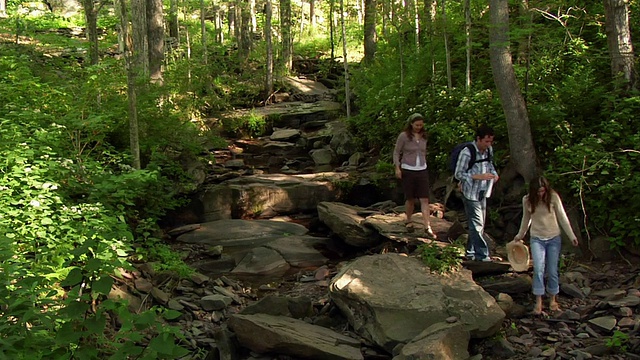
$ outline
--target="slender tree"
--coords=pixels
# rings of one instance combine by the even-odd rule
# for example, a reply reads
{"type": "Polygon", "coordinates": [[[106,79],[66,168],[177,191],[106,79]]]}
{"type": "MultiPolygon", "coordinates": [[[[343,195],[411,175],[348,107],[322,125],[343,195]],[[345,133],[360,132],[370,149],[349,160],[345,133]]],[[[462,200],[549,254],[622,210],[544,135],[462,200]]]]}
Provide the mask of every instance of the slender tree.
{"type": "Polygon", "coordinates": [[[91,64],[94,65],[98,63],[99,59],[99,47],[97,31],[97,20],[99,12],[105,3],[105,1],[101,1],[96,4],[93,0],[82,0],[82,4],[84,11],[86,26],[86,34],[89,45],[89,59],[91,64]]]}
{"type": "Polygon", "coordinates": [[[334,37],[335,31],[335,21],[334,17],[335,13],[335,0],[329,0],[330,2],[329,18],[330,28],[330,35],[331,57],[332,62],[335,58],[335,39],[334,41],[335,35],[334,37]]]}
{"type": "Polygon", "coordinates": [[[465,89],[468,93],[471,88],[471,47],[472,43],[471,34],[471,21],[470,0],[464,0],[465,27],[466,51],[466,59],[465,82],[465,89]]]}
{"type": "Polygon", "coordinates": [[[165,40],[163,22],[163,7],[162,0],[147,0],[147,24],[148,40],[149,70],[151,83],[162,84],[163,82],[162,68],[164,61],[164,48],[165,40]]]}
{"type": "Polygon", "coordinates": [[[452,80],[451,57],[449,46],[447,26],[446,2],[446,0],[441,0],[442,8],[443,29],[443,33],[445,50],[446,64],[447,84],[450,89],[453,87],[452,80]]]}
{"type": "MultiPolygon", "coordinates": [[[[517,172],[527,181],[533,179],[538,172],[535,149],[533,143],[528,115],[524,101],[514,71],[510,50],[508,33],[509,29],[509,15],[508,0],[490,0],[490,16],[491,20],[490,35],[490,60],[494,79],[506,119],[510,146],[511,161],[517,172]]],[[[512,179],[503,179],[508,182],[512,179]]]]}
{"type": "Polygon", "coordinates": [[[287,72],[291,71],[292,67],[293,51],[293,44],[291,28],[292,23],[291,10],[291,0],[280,0],[280,20],[282,39],[282,57],[281,61],[284,68],[287,72]]]}
{"type": "Polygon", "coordinates": [[[344,13],[344,0],[340,0],[340,17],[342,33],[343,55],[343,60],[345,75],[345,87],[346,115],[348,121],[350,118],[350,84],[349,71],[347,51],[346,28],[345,24],[344,13]]]}
{"type": "Polygon", "coordinates": [[[376,20],[376,0],[365,0],[364,40],[364,59],[365,63],[372,63],[374,59],[377,48],[376,20]]]}
{"type": "Polygon", "coordinates": [[[147,78],[149,74],[148,43],[147,29],[146,0],[131,0],[131,9],[133,48],[133,66],[138,75],[144,78],[147,78]]]}
{"type": "Polygon", "coordinates": [[[620,77],[624,80],[624,90],[637,89],[637,73],[635,67],[634,53],[629,24],[629,12],[627,0],[604,0],[605,15],[606,21],[606,30],[608,47],[611,60],[611,70],[613,78],[620,77]]]}
{"type": "Polygon", "coordinates": [[[266,44],[266,50],[267,54],[266,58],[266,71],[265,90],[268,98],[273,92],[273,86],[274,82],[273,75],[273,56],[272,33],[272,7],[271,0],[266,0],[265,9],[265,18],[264,33],[266,44]]]}
{"type": "Polygon", "coordinates": [[[207,39],[206,22],[206,9],[205,0],[200,0],[200,16],[201,38],[201,43],[203,51],[203,63],[206,64],[208,63],[207,39]]]}
{"type": "Polygon", "coordinates": [[[0,17],[3,18],[7,16],[6,9],[6,0],[0,0],[0,17]]]}
{"type": "Polygon", "coordinates": [[[245,0],[242,4],[241,9],[241,22],[242,20],[241,31],[240,54],[242,59],[247,59],[251,53],[252,47],[252,35],[251,26],[252,22],[249,1],[245,0]]]}
{"type": "Polygon", "coordinates": [[[168,16],[168,22],[169,36],[179,41],[179,30],[178,13],[177,9],[178,7],[177,0],[170,0],[170,6],[168,16]]]}
{"type": "Polygon", "coordinates": [[[127,45],[125,49],[125,60],[127,76],[127,87],[128,109],[130,146],[130,150],[132,154],[132,167],[136,169],[141,169],[138,123],[137,110],[137,96],[136,84],[137,72],[134,66],[135,57],[134,52],[131,46],[133,41],[129,40],[129,26],[126,0],[120,0],[117,5],[120,7],[120,28],[127,45]]]}

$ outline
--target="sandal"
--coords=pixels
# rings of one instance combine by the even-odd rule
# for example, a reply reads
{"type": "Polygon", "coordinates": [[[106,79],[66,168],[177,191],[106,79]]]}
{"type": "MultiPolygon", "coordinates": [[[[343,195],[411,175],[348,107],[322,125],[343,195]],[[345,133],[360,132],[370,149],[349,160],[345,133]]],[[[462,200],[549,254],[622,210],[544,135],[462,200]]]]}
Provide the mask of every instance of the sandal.
{"type": "Polygon", "coordinates": [[[428,226],[426,227],[425,228],[425,233],[430,237],[437,240],[437,236],[433,231],[431,227],[432,226],[428,226]]]}

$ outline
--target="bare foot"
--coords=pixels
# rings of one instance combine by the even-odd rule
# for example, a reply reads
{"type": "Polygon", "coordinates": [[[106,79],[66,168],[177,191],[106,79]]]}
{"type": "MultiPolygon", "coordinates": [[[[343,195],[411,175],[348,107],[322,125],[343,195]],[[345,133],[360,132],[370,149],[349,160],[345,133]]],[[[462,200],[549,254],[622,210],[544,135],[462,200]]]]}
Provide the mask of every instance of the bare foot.
{"type": "Polygon", "coordinates": [[[541,315],[542,313],[542,304],[537,304],[534,306],[533,313],[535,315],[541,315]]]}
{"type": "Polygon", "coordinates": [[[555,302],[550,302],[549,307],[551,311],[556,311],[560,310],[559,304],[558,303],[554,301],[555,302]]]}

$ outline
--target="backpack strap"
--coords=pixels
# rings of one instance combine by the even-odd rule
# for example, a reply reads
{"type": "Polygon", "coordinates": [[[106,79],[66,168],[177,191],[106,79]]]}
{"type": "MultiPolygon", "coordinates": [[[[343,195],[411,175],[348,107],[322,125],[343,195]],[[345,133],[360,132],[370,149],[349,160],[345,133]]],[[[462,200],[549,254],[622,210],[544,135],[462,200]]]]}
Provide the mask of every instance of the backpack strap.
{"type": "Polygon", "coordinates": [[[477,153],[474,145],[472,142],[468,142],[470,143],[467,143],[466,148],[468,148],[470,152],[470,159],[468,164],[467,171],[469,171],[473,166],[476,162],[477,153]]]}

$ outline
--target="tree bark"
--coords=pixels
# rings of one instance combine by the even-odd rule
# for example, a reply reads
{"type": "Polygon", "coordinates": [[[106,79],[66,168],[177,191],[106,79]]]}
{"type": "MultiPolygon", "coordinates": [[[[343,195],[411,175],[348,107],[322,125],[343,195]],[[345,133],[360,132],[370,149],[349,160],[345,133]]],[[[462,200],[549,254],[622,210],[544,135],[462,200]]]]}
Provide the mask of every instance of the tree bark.
{"type": "Polygon", "coordinates": [[[343,51],[343,59],[345,79],[345,92],[346,112],[347,120],[351,119],[350,118],[350,85],[349,70],[347,52],[347,48],[346,31],[344,15],[344,0],[340,0],[340,16],[342,33],[343,51]]]}
{"type": "Polygon", "coordinates": [[[137,111],[136,82],[137,75],[133,65],[134,58],[131,46],[132,42],[128,40],[129,36],[128,14],[125,0],[120,0],[118,4],[120,13],[120,28],[126,44],[128,44],[125,48],[125,63],[127,75],[127,90],[130,145],[130,150],[132,154],[132,167],[135,169],[141,169],[141,165],[139,143],[139,137],[137,111]]]}
{"type": "Polygon", "coordinates": [[[629,25],[629,12],[627,0],[604,0],[607,40],[611,61],[611,71],[614,79],[620,77],[624,80],[623,90],[636,89],[637,85],[637,75],[634,62],[634,56],[633,47],[629,25]]]}
{"type": "Polygon", "coordinates": [[[169,36],[178,40],[179,42],[179,26],[178,19],[177,4],[177,0],[170,0],[170,8],[168,16],[168,20],[169,36]]]}
{"type": "Polygon", "coordinates": [[[449,89],[453,89],[452,78],[451,61],[451,57],[448,40],[447,22],[446,7],[446,0],[442,0],[442,10],[443,28],[444,44],[445,48],[446,66],[447,84],[449,89]]]}
{"type": "Polygon", "coordinates": [[[330,34],[331,56],[332,62],[335,58],[335,42],[334,38],[335,30],[335,22],[334,18],[335,10],[335,0],[329,0],[330,2],[329,18],[330,26],[330,34]]]}
{"type": "Polygon", "coordinates": [[[291,71],[292,67],[293,47],[291,28],[291,0],[280,0],[280,18],[282,37],[282,64],[284,68],[287,72],[291,71]]]}
{"type": "Polygon", "coordinates": [[[0,0],[0,18],[8,17],[7,16],[6,9],[6,0],[0,0]]]}
{"type": "Polygon", "coordinates": [[[364,62],[369,64],[373,62],[377,48],[376,20],[376,0],[365,0],[365,9],[364,32],[364,62]]]}
{"type": "Polygon", "coordinates": [[[133,54],[133,68],[137,75],[147,79],[149,73],[148,50],[147,28],[146,7],[146,0],[131,0],[132,20],[133,54]]]}
{"type": "Polygon", "coordinates": [[[90,64],[93,65],[97,64],[99,60],[99,54],[97,30],[97,18],[98,12],[94,5],[94,0],[83,0],[82,2],[84,10],[85,19],[86,23],[86,32],[87,40],[89,44],[89,56],[90,64]]]}
{"type": "Polygon", "coordinates": [[[147,18],[149,61],[150,82],[161,85],[163,82],[162,68],[164,60],[164,44],[163,9],[162,0],[148,0],[147,5],[147,18]]]}
{"type": "Polygon", "coordinates": [[[248,58],[251,52],[252,48],[252,42],[251,19],[251,15],[250,10],[249,1],[246,0],[242,3],[241,14],[242,23],[241,28],[241,47],[240,45],[241,53],[241,57],[243,60],[248,58]]]}
{"type": "Polygon", "coordinates": [[[264,31],[265,35],[267,58],[266,69],[265,90],[268,98],[273,92],[273,56],[272,33],[272,7],[271,0],[266,0],[265,9],[265,26],[264,31]]]}
{"type": "MultiPolygon", "coordinates": [[[[508,0],[490,0],[490,15],[491,19],[490,36],[490,60],[494,79],[506,118],[510,148],[511,159],[520,175],[528,182],[538,174],[537,163],[526,106],[515,75],[510,50],[508,33],[509,29],[509,17],[508,0]]],[[[512,179],[504,179],[500,182],[508,182],[512,179]]]]}
{"type": "Polygon", "coordinates": [[[471,54],[472,50],[471,45],[472,45],[471,32],[471,19],[470,4],[470,0],[464,0],[465,27],[466,49],[466,65],[465,76],[465,89],[468,93],[471,88],[471,54]]]}
{"type": "Polygon", "coordinates": [[[203,63],[206,64],[208,63],[207,39],[206,22],[205,15],[206,11],[205,0],[200,0],[200,15],[201,37],[201,43],[203,51],[203,63]]]}

